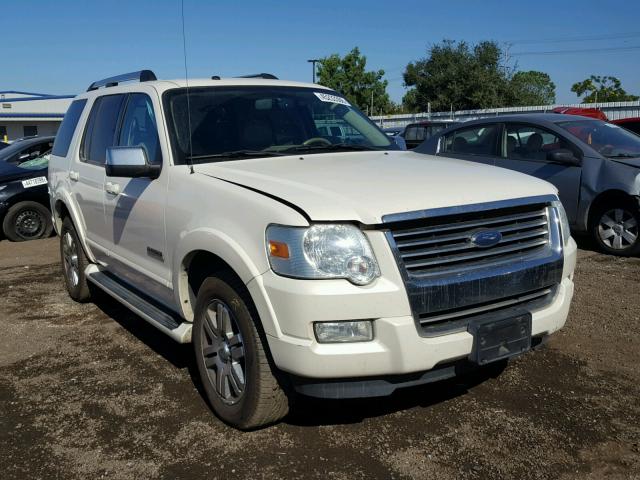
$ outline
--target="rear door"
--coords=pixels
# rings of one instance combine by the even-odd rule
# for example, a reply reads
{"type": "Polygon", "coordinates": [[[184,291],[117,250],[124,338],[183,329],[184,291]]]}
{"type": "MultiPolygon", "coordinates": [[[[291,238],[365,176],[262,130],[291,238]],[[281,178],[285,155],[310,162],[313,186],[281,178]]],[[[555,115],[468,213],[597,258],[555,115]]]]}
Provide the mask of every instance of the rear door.
{"type": "MultiPolygon", "coordinates": [[[[139,178],[106,177],[104,197],[106,225],[108,244],[111,254],[109,269],[137,288],[153,295],[157,299],[169,304],[172,298],[166,287],[170,281],[170,269],[166,260],[165,229],[164,217],[167,189],[168,169],[164,167],[157,179],[139,178]]],[[[163,157],[159,137],[156,110],[152,97],[156,97],[155,91],[148,93],[132,93],[127,96],[116,144],[122,146],[139,146],[144,149],[149,163],[163,165],[163,157]]]]}
{"type": "Polygon", "coordinates": [[[494,165],[499,154],[499,141],[501,134],[502,124],[487,123],[474,125],[457,129],[448,133],[440,138],[439,145],[438,155],[466,160],[489,165],[494,165]]]}
{"type": "Polygon", "coordinates": [[[496,166],[507,168],[537,177],[550,182],[558,188],[560,198],[571,222],[575,221],[577,214],[582,168],[578,166],[561,163],[549,160],[549,155],[555,151],[562,149],[570,150],[578,157],[582,156],[580,150],[565,138],[551,131],[536,125],[517,123],[506,123],[501,157],[496,161],[496,166]]]}
{"type": "Polygon", "coordinates": [[[95,99],[88,118],[80,147],[79,155],[72,160],[69,170],[69,178],[76,204],[80,208],[81,220],[85,226],[87,241],[97,260],[104,263],[108,258],[108,232],[104,212],[104,193],[106,148],[114,145],[118,122],[125,97],[125,94],[103,95],[95,99]]]}

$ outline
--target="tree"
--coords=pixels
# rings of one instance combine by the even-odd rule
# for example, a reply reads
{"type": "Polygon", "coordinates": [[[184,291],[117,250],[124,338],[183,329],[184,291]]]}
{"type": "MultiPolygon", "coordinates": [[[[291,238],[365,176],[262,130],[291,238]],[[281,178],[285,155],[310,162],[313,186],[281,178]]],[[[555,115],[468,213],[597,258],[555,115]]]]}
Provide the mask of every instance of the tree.
{"type": "Polygon", "coordinates": [[[463,41],[445,40],[429,49],[425,58],[408,64],[404,73],[405,86],[412,87],[403,98],[403,102],[409,111],[426,111],[430,102],[433,111],[442,111],[452,109],[476,109],[520,105],[537,105],[553,103],[555,99],[555,86],[546,73],[535,71],[517,71],[517,66],[510,67],[505,60],[505,54],[497,43],[492,41],[485,41],[472,46],[463,41]]]}
{"type": "Polygon", "coordinates": [[[343,57],[335,53],[318,61],[318,83],[333,89],[343,94],[350,102],[371,115],[376,114],[388,113],[393,108],[386,90],[388,82],[381,79],[385,74],[384,70],[366,71],[366,57],[360,53],[359,48],[356,47],[343,57]],[[369,111],[373,102],[373,112],[369,111]]]}
{"type": "Polygon", "coordinates": [[[510,81],[510,102],[511,106],[522,106],[547,105],[555,103],[555,85],[548,74],[537,71],[517,71],[512,77],[510,81]]]}
{"type": "Polygon", "coordinates": [[[621,82],[618,78],[611,76],[599,76],[591,75],[588,79],[576,83],[571,87],[571,91],[575,93],[579,97],[586,93],[582,100],[582,103],[608,102],[629,101],[639,100],[640,96],[629,94],[621,87],[621,82]]]}
{"type": "Polygon", "coordinates": [[[452,109],[469,109],[494,107],[504,105],[508,90],[509,72],[502,61],[503,55],[497,43],[488,41],[479,43],[472,48],[464,41],[458,42],[446,39],[441,43],[433,46],[428,50],[427,57],[408,64],[404,73],[404,85],[411,88],[402,100],[410,111],[426,111],[429,102],[433,111],[442,111],[452,109]]]}

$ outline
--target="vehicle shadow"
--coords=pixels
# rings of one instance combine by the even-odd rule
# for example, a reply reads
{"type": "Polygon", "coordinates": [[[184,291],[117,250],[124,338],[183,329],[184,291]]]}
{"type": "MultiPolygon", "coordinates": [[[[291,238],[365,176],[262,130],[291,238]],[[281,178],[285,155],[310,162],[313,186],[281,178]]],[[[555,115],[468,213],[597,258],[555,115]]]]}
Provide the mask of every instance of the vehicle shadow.
{"type": "Polygon", "coordinates": [[[319,399],[300,395],[295,398],[294,406],[284,422],[291,425],[308,427],[313,426],[344,425],[359,423],[369,418],[379,417],[416,408],[427,408],[448,401],[466,394],[473,388],[493,378],[497,377],[501,369],[484,369],[446,380],[396,390],[392,395],[385,397],[337,400],[319,399]]]}
{"type": "MultiPolygon", "coordinates": [[[[295,394],[291,395],[293,409],[282,422],[295,426],[303,426],[338,425],[359,423],[368,418],[383,416],[414,408],[426,408],[466,394],[470,389],[498,375],[505,365],[498,365],[497,367],[479,370],[455,378],[423,385],[396,390],[393,394],[387,397],[338,400],[328,399],[318,399],[295,394]]],[[[186,370],[205,404],[211,409],[205,394],[197,368],[191,344],[179,344],[156,329],[134,313],[106,294],[98,290],[94,299],[94,305],[110,318],[177,369],[186,370]]]]}
{"type": "Polygon", "coordinates": [[[601,253],[592,237],[590,235],[583,233],[580,234],[572,233],[572,237],[573,237],[579,249],[582,250],[598,253],[601,253]]]}

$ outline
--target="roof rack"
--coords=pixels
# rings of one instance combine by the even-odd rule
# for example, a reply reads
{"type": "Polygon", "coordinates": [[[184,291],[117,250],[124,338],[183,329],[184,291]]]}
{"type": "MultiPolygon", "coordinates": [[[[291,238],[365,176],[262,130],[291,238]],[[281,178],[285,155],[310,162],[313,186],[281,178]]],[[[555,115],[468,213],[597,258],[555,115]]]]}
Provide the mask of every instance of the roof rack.
{"type": "Polygon", "coordinates": [[[103,79],[92,83],[87,90],[88,91],[96,90],[101,87],[111,87],[116,86],[120,83],[128,81],[135,81],[144,82],[157,80],[156,75],[150,70],[141,70],[103,79]]]}
{"type": "Polygon", "coordinates": [[[266,79],[279,80],[277,79],[279,78],[272,74],[268,73],[260,73],[256,74],[246,75],[235,77],[238,78],[259,78],[266,79]]]}

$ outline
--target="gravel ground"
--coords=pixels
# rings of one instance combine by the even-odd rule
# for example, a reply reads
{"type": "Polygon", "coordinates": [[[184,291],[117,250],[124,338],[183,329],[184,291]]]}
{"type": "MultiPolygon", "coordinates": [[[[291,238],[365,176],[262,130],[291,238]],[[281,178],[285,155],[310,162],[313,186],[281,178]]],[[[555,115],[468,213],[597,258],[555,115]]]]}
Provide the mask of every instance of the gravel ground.
{"type": "Polygon", "coordinates": [[[517,359],[497,378],[470,377],[397,392],[390,398],[348,402],[304,400],[281,424],[246,434],[227,427],[213,416],[200,393],[190,347],[177,345],[115,302],[100,298],[96,304],[77,305],[69,299],[62,284],[56,238],[21,244],[0,242],[0,318],[4,332],[0,337],[0,473],[2,479],[310,478],[353,479],[361,478],[470,479],[516,478],[523,479],[640,479],[640,259],[620,259],[581,249],[576,277],[576,295],[566,328],[553,337],[546,348],[517,359]]]}

